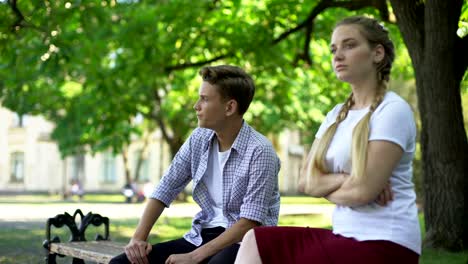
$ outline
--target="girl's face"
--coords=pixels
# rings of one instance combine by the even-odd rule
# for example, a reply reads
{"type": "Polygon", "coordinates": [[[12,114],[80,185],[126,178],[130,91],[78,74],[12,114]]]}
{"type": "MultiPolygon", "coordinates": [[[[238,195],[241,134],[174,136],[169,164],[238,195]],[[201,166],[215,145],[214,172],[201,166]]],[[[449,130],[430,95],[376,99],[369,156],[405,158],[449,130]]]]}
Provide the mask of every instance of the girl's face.
{"type": "Polygon", "coordinates": [[[350,83],[357,83],[376,77],[376,63],[383,59],[384,50],[382,46],[378,44],[375,48],[371,48],[366,38],[361,33],[359,30],[358,25],[341,25],[336,28],[332,34],[331,45],[330,45],[333,56],[332,64],[335,73],[340,80],[350,83]]]}

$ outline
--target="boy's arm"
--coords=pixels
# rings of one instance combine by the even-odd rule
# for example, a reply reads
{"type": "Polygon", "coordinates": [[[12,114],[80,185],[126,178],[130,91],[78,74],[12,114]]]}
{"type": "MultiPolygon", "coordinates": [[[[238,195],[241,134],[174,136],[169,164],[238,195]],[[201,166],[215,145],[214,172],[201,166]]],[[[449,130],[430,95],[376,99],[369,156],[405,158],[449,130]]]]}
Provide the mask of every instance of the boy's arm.
{"type": "Polygon", "coordinates": [[[151,245],[147,241],[148,236],[154,224],[160,216],[166,206],[160,201],[155,199],[149,199],[142,216],[139,222],[135,232],[132,238],[129,243],[125,248],[125,252],[127,256],[131,263],[149,263],[146,257],[151,250],[151,245]]]}
{"type": "Polygon", "coordinates": [[[223,249],[235,243],[240,242],[247,231],[254,227],[260,225],[257,222],[243,218],[240,218],[237,222],[216,238],[208,243],[189,253],[185,254],[179,254],[171,255],[166,262],[167,264],[174,263],[200,263],[205,259],[217,253],[223,249]]]}

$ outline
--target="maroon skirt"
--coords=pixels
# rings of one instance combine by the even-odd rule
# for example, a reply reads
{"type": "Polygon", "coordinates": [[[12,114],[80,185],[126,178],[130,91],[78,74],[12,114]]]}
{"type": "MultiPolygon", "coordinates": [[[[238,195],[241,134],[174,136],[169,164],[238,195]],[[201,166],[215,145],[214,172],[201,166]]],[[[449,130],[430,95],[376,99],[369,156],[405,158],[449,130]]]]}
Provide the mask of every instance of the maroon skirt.
{"type": "Polygon", "coordinates": [[[352,238],[348,238],[338,235],[333,234],[331,230],[305,227],[259,227],[254,229],[255,236],[262,263],[267,264],[300,264],[312,263],[317,264],[342,263],[377,264],[381,263],[413,264],[417,264],[419,259],[419,255],[413,251],[401,245],[388,241],[381,240],[367,241],[358,241],[352,238]]]}

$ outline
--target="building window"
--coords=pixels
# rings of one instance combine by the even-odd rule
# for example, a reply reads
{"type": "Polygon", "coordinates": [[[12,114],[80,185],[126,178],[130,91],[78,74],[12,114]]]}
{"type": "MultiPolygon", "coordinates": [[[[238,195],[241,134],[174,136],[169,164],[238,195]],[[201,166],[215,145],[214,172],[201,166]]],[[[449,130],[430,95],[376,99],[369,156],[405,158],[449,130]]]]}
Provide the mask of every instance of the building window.
{"type": "Polygon", "coordinates": [[[108,152],[104,154],[103,165],[103,182],[108,183],[115,183],[116,181],[116,161],[115,157],[112,153],[108,152]]]}
{"type": "Polygon", "coordinates": [[[20,183],[24,182],[24,153],[22,152],[15,152],[11,154],[11,160],[10,158],[11,164],[10,162],[11,166],[10,180],[11,182],[20,183]]]}

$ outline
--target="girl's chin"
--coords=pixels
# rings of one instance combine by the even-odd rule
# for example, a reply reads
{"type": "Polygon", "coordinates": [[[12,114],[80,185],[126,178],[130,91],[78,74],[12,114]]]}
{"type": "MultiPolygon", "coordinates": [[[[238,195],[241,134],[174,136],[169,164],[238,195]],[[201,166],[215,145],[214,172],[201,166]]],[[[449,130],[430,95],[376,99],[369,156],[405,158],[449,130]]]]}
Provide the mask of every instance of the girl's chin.
{"type": "Polygon", "coordinates": [[[346,75],[342,74],[338,74],[337,77],[340,81],[347,82],[349,81],[346,75]]]}

